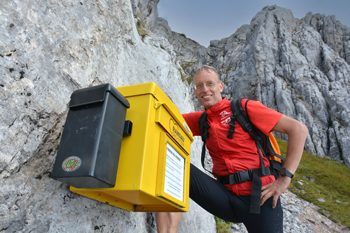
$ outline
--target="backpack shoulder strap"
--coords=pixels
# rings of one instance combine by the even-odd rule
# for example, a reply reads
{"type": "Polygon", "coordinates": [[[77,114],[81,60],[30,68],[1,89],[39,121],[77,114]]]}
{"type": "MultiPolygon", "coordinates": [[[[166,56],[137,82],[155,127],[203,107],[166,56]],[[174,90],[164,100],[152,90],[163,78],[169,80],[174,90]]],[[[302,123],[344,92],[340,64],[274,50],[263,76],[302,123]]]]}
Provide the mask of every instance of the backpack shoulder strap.
{"type": "MultiPolygon", "coordinates": [[[[263,176],[268,175],[264,168],[263,155],[260,153],[265,153],[261,145],[261,139],[258,134],[258,130],[254,127],[249,118],[247,106],[249,99],[245,103],[245,107],[246,113],[243,109],[241,103],[241,99],[237,99],[231,102],[231,110],[235,116],[235,118],[244,130],[250,134],[256,143],[257,149],[259,155],[260,163],[261,168],[260,169],[263,176]]],[[[252,184],[252,188],[250,200],[251,200],[250,204],[250,208],[249,212],[251,213],[260,214],[260,203],[261,193],[262,181],[256,173],[253,173],[252,184]]]]}
{"type": "Polygon", "coordinates": [[[203,142],[205,142],[206,138],[210,137],[209,136],[209,134],[208,130],[210,127],[207,120],[208,115],[206,111],[204,111],[201,115],[198,121],[200,133],[201,133],[201,137],[203,142]]]}
{"type": "Polygon", "coordinates": [[[202,150],[201,155],[201,163],[203,168],[207,171],[213,175],[215,175],[210,171],[205,168],[204,163],[205,159],[206,143],[206,139],[209,138],[209,131],[210,126],[207,119],[208,115],[206,111],[204,111],[200,117],[198,121],[200,131],[202,140],[203,142],[202,150]]]}
{"type": "MultiPolygon", "coordinates": [[[[245,103],[245,108],[246,112],[245,113],[241,105],[242,99],[237,99],[233,101],[231,101],[231,110],[239,124],[240,124],[244,131],[248,132],[253,138],[255,140],[258,151],[258,152],[260,159],[260,164],[262,169],[264,167],[263,156],[261,153],[264,153],[264,150],[261,144],[261,139],[257,133],[257,129],[254,127],[249,118],[247,106],[247,105],[249,101],[248,99],[245,103]]],[[[263,171],[264,176],[265,172],[263,171]]]]}
{"type": "Polygon", "coordinates": [[[241,105],[241,100],[243,99],[237,99],[232,101],[231,102],[231,110],[236,119],[243,129],[245,131],[249,133],[255,140],[259,140],[259,139],[258,135],[254,132],[254,127],[249,118],[248,112],[247,109],[247,105],[249,101],[248,99],[245,103],[246,114],[244,111],[241,105]]]}

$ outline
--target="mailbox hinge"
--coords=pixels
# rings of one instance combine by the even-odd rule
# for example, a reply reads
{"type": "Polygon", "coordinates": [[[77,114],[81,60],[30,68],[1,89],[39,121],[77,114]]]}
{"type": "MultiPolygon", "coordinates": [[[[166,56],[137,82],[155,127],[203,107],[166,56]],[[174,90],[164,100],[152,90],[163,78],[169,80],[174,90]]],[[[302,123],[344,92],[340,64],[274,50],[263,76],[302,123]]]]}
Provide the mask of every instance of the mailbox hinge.
{"type": "Polygon", "coordinates": [[[164,104],[164,102],[156,101],[155,100],[154,108],[157,109],[164,104]]]}

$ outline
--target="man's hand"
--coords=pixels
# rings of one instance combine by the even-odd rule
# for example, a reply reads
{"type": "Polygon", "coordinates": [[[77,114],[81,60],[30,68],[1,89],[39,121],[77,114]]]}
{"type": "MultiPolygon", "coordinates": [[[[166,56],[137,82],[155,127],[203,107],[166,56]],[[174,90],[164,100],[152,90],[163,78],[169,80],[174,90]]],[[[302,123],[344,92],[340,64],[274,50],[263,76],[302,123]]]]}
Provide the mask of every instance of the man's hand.
{"type": "Polygon", "coordinates": [[[287,189],[290,184],[291,180],[291,178],[286,176],[280,176],[277,180],[269,184],[262,187],[261,200],[260,206],[261,205],[262,206],[265,202],[267,200],[271,197],[273,196],[273,201],[272,208],[275,208],[277,204],[278,199],[283,192],[287,189]]]}

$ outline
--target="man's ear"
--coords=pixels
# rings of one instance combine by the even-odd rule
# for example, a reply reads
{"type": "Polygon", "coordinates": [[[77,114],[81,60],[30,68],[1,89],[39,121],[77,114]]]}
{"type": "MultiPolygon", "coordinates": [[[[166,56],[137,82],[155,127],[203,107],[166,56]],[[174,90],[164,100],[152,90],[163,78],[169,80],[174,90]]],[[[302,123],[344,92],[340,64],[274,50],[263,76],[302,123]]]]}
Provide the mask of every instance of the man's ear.
{"type": "Polygon", "coordinates": [[[198,99],[198,97],[194,86],[193,88],[193,92],[197,99],[198,99]]]}
{"type": "Polygon", "coordinates": [[[223,82],[220,81],[219,85],[220,87],[220,94],[223,90],[224,86],[223,82]]]}

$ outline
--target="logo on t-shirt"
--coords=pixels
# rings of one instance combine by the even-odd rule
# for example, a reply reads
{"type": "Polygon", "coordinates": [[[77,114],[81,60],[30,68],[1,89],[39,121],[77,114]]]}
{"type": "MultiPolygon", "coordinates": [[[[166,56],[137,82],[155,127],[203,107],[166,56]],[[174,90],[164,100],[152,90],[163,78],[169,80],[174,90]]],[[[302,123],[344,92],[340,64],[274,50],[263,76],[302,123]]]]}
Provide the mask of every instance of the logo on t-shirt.
{"type": "Polygon", "coordinates": [[[221,123],[224,124],[229,124],[231,120],[230,119],[231,116],[233,115],[232,112],[223,111],[220,113],[221,117],[221,123]]]}

